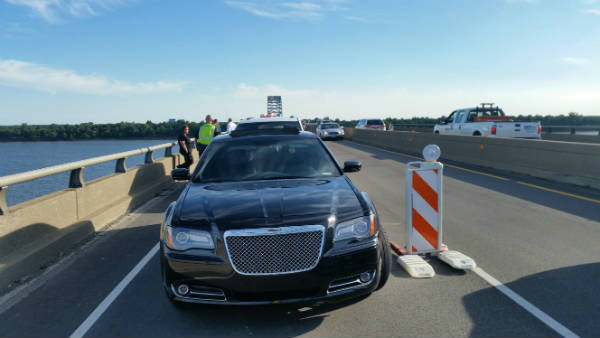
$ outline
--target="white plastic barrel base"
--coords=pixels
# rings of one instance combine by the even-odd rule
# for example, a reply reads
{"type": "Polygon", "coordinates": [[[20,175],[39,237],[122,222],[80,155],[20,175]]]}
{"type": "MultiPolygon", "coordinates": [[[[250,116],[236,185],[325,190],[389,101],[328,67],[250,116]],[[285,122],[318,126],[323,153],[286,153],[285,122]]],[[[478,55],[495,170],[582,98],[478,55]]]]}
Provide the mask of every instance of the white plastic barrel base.
{"type": "Polygon", "coordinates": [[[402,255],[404,256],[399,256],[397,261],[406,271],[411,277],[416,278],[431,278],[435,276],[435,273],[433,269],[430,264],[429,264],[418,255],[402,255]]]}
{"type": "Polygon", "coordinates": [[[471,258],[457,251],[451,250],[447,250],[449,251],[440,252],[438,256],[439,259],[452,267],[456,269],[465,270],[472,270],[476,268],[476,262],[471,258]]]}

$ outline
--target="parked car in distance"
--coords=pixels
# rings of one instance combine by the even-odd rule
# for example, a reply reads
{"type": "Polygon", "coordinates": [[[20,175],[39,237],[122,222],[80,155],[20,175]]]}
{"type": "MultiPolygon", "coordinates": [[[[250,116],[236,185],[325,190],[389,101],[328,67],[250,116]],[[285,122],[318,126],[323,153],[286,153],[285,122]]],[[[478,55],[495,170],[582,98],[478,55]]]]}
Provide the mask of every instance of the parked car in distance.
{"type": "Polygon", "coordinates": [[[268,118],[253,118],[240,121],[237,125],[236,129],[237,131],[258,130],[270,130],[275,129],[294,128],[300,131],[304,131],[303,130],[302,124],[298,118],[276,117],[272,117],[268,118]]]}
{"type": "Polygon", "coordinates": [[[361,119],[354,128],[359,129],[365,129],[386,130],[385,123],[380,119],[361,119]]]}
{"type": "Polygon", "coordinates": [[[344,128],[337,123],[328,121],[324,121],[319,124],[316,130],[316,135],[322,139],[344,139],[344,128]]]}
{"type": "Polygon", "coordinates": [[[496,137],[519,138],[528,138],[541,139],[541,122],[513,122],[507,117],[502,109],[492,104],[483,104],[474,108],[465,108],[454,111],[446,118],[441,119],[440,123],[434,125],[434,133],[437,134],[496,137]]]}
{"type": "Polygon", "coordinates": [[[374,205],[368,195],[357,188],[345,174],[362,169],[360,161],[346,161],[342,169],[324,143],[312,133],[289,129],[273,129],[266,134],[259,130],[232,133],[214,138],[203,154],[192,175],[184,168],[173,170],[171,174],[174,180],[190,180],[178,199],[167,208],[160,230],[160,260],[162,283],[169,299],[175,302],[250,305],[338,300],[366,295],[384,286],[390,273],[392,259],[388,242],[374,205]]]}

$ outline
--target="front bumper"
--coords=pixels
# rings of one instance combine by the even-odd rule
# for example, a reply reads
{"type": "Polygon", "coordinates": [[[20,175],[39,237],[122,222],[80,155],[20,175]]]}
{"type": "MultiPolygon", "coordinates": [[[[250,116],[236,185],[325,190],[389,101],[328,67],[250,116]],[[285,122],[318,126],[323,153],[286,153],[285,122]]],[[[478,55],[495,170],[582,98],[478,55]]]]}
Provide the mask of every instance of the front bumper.
{"type": "Polygon", "coordinates": [[[178,301],[196,303],[230,305],[257,305],[325,301],[340,301],[370,293],[375,290],[379,282],[380,274],[381,248],[379,239],[376,237],[357,246],[325,252],[314,269],[303,272],[286,274],[257,276],[242,275],[235,272],[227,258],[201,261],[187,258],[161,245],[161,269],[163,273],[163,284],[169,296],[178,301]],[[189,285],[190,291],[185,295],[178,293],[177,287],[182,284],[189,285]],[[370,279],[361,282],[359,276],[365,272],[370,272],[370,279]]]}

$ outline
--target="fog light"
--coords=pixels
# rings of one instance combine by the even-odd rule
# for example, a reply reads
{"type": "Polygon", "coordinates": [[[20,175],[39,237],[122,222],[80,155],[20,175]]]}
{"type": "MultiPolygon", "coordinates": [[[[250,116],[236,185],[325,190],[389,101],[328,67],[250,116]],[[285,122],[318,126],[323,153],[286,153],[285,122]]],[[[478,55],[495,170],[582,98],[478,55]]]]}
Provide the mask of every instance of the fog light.
{"type": "Polygon", "coordinates": [[[360,274],[359,278],[362,283],[366,283],[371,280],[371,274],[368,272],[364,272],[360,274]]]}
{"type": "Polygon", "coordinates": [[[182,284],[178,286],[177,290],[180,295],[185,295],[189,292],[189,288],[186,284],[182,284]]]}

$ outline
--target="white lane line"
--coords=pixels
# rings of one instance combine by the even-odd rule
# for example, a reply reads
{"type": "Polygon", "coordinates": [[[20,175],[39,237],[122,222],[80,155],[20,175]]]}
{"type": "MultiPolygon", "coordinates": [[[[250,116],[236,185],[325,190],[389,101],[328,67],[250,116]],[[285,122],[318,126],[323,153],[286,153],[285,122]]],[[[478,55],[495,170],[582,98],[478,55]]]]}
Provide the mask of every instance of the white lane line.
{"type": "Polygon", "coordinates": [[[505,295],[541,321],[565,338],[568,337],[579,338],[579,336],[558,322],[541,310],[529,302],[493,277],[477,266],[473,271],[476,274],[505,295]]]}
{"type": "Polygon", "coordinates": [[[133,279],[159,250],[159,243],[157,243],[137,264],[106,297],[87,318],[70,336],[70,338],[82,338],[112,303],[128,285],[133,279]]]}

